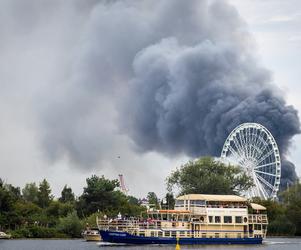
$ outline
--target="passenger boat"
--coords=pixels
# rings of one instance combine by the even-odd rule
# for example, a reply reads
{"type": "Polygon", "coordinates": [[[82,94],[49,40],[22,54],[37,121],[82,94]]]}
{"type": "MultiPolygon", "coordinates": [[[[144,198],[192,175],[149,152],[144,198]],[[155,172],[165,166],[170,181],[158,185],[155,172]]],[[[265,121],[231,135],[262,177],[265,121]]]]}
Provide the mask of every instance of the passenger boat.
{"type": "Polygon", "coordinates": [[[82,235],[86,241],[101,241],[101,237],[98,229],[96,228],[88,228],[84,231],[83,231],[82,235]]]}
{"type": "Polygon", "coordinates": [[[11,235],[9,234],[3,233],[5,232],[0,231],[0,239],[10,239],[11,237],[11,235]]]}
{"type": "Polygon", "coordinates": [[[178,240],[180,244],[184,245],[197,244],[261,244],[264,237],[266,237],[268,220],[266,213],[266,208],[258,204],[253,203],[249,203],[247,199],[234,195],[215,195],[193,194],[177,197],[174,210],[148,210],[146,216],[142,216],[138,219],[124,218],[111,219],[107,218],[97,218],[97,224],[102,238],[104,242],[136,244],[176,244],[178,240]]]}

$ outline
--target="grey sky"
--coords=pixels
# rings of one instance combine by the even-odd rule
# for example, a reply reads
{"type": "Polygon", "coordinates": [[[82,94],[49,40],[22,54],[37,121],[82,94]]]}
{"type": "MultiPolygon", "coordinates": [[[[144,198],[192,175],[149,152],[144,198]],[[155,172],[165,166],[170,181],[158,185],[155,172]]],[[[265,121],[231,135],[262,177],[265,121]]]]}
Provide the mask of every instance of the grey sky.
{"type": "MultiPolygon", "coordinates": [[[[77,194],[81,193],[86,177],[94,173],[116,179],[119,173],[123,173],[127,184],[133,195],[142,196],[152,190],[161,195],[165,192],[164,179],[171,170],[188,159],[184,154],[168,157],[155,152],[137,153],[137,145],[125,134],[120,132],[118,113],[115,106],[127,94],[127,85],[122,84],[131,80],[133,76],[132,64],[138,51],[152,44],[158,43],[162,37],[174,35],[187,43],[194,43],[193,31],[198,29],[199,20],[183,18],[177,29],[173,29],[173,23],[182,15],[188,16],[192,10],[182,1],[175,5],[169,1],[155,5],[154,1],[137,1],[138,8],[131,7],[128,0],[118,3],[108,10],[96,1],[75,1],[71,2],[30,0],[26,4],[19,1],[1,1],[0,6],[0,82],[1,86],[0,101],[1,122],[0,161],[1,177],[13,184],[23,186],[26,182],[37,181],[48,178],[56,196],[65,184],[70,185],[77,194]]],[[[263,65],[272,71],[275,83],[285,92],[288,103],[301,110],[301,102],[298,94],[301,37],[301,4],[297,1],[248,1],[238,1],[230,0],[247,24],[256,44],[254,51],[263,65]]],[[[296,136],[290,151],[290,158],[297,166],[298,173],[300,173],[301,149],[298,145],[301,141],[301,136],[296,136]]]]}

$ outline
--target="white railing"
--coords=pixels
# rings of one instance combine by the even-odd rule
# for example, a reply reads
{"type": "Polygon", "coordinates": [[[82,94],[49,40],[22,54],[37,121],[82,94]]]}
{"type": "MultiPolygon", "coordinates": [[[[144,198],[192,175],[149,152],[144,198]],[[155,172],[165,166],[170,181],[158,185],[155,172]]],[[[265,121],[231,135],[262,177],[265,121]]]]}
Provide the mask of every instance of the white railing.
{"type": "Polygon", "coordinates": [[[261,224],[261,223],[263,224],[267,224],[268,223],[268,219],[266,214],[249,214],[248,222],[249,224],[256,223],[261,224]]]}

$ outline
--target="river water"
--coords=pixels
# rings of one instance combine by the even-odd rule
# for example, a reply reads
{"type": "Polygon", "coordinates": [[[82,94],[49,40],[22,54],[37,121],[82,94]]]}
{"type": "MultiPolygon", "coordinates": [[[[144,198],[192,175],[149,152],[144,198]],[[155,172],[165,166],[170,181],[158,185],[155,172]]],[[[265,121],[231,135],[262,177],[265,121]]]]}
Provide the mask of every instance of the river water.
{"type": "MultiPolygon", "coordinates": [[[[102,245],[98,245],[94,242],[86,242],[82,240],[43,240],[38,239],[34,240],[0,240],[0,250],[97,250],[112,250],[116,249],[121,250],[137,250],[141,249],[146,250],[174,250],[176,246],[156,245],[138,246],[102,245]]],[[[230,249],[239,250],[283,250],[281,249],[290,250],[301,250],[301,238],[270,238],[265,240],[264,244],[260,245],[217,245],[185,246],[181,246],[181,250],[190,250],[194,249],[211,250],[232,250],[230,249]]]]}

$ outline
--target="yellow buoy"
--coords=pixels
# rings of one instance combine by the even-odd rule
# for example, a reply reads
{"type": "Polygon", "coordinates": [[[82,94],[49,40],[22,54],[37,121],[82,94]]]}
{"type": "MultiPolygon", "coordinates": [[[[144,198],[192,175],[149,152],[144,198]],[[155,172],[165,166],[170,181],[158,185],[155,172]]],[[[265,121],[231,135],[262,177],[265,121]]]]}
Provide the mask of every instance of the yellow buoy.
{"type": "Polygon", "coordinates": [[[175,250],[180,250],[179,239],[177,236],[177,242],[175,250]]]}

